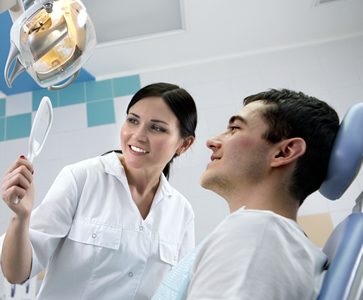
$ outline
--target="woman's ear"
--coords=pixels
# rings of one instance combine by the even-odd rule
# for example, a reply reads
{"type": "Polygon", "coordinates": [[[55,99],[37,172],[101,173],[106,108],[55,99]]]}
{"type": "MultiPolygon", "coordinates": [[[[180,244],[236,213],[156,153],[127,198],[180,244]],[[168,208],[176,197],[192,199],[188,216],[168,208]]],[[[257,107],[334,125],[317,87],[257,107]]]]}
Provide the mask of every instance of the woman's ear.
{"type": "Polygon", "coordinates": [[[182,144],[178,147],[175,154],[178,156],[185,152],[193,143],[195,141],[195,137],[194,136],[190,136],[184,139],[182,144]]]}
{"type": "Polygon", "coordinates": [[[291,138],[282,141],[277,144],[277,147],[273,157],[272,156],[271,165],[273,167],[277,167],[286,165],[291,163],[295,161],[306,152],[306,143],[304,139],[300,138],[291,138]]]}

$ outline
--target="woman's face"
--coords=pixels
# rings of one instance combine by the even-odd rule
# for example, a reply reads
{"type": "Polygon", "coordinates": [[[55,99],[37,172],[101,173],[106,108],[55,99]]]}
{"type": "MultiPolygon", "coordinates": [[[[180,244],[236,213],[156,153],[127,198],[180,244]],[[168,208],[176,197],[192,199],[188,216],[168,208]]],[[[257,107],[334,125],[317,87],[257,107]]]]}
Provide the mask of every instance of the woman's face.
{"type": "Polygon", "coordinates": [[[179,123],[176,117],[161,97],[146,97],[135,104],[130,108],[125,122],[122,127],[120,135],[121,141],[121,149],[128,169],[149,169],[153,171],[161,172],[165,166],[171,159],[174,155],[182,150],[184,140],[180,135],[179,123]]]}

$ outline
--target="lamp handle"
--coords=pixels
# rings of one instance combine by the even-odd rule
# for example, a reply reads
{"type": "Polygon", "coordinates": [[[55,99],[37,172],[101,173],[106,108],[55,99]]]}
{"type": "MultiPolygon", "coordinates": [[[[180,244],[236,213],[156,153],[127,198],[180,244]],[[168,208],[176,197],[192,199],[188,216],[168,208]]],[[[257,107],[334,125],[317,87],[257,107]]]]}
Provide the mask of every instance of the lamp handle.
{"type": "Polygon", "coordinates": [[[62,89],[68,86],[73,82],[74,82],[78,75],[80,71],[79,69],[78,71],[73,74],[63,83],[58,85],[55,85],[48,87],[48,90],[57,90],[62,89]]]}

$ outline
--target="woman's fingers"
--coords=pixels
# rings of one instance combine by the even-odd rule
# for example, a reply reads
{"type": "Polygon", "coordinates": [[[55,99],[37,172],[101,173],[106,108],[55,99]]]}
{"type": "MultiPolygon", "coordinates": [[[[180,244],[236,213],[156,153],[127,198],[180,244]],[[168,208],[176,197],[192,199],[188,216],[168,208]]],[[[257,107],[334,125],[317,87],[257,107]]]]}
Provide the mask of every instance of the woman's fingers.
{"type": "Polygon", "coordinates": [[[10,173],[6,175],[3,181],[3,187],[6,188],[11,187],[9,186],[16,185],[25,188],[27,188],[32,181],[33,179],[32,173],[26,167],[22,166],[21,166],[16,169],[10,173]]]}
{"type": "Polygon", "coordinates": [[[18,167],[23,166],[27,168],[31,174],[34,173],[33,168],[32,162],[31,164],[24,156],[20,156],[14,163],[14,164],[10,166],[10,167],[6,172],[5,174],[7,174],[11,173],[18,168],[18,167]]]}
{"type": "Polygon", "coordinates": [[[8,203],[17,197],[22,198],[26,193],[30,186],[33,179],[32,173],[33,171],[32,164],[25,159],[20,158],[11,166],[5,175],[2,184],[2,195],[4,200],[8,203]]]}
{"type": "Polygon", "coordinates": [[[26,194],[26,190],[17,186],[11,186],[11,187],[3,192],[3,198],[5,202],[9,205],[11,204],[15,204],[14,202],[16,198],[18,198],[20,202],[21,200],[25,195],[26,194]]]}

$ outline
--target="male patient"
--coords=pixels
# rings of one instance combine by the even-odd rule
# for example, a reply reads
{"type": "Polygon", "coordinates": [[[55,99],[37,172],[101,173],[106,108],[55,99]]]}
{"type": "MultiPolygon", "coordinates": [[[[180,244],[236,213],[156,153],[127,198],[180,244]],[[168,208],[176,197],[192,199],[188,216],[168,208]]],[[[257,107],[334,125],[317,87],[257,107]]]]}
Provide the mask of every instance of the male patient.
{"type": "Polygon", "coordinates": [[[318,189],[325,177],[332,145],[339,126],[339,120],[335,111],[324,102],[301,93],[285,90],[272,90],[247,97],[244,101],[245,106],[229,120],[227,130],[207,142],[207,146],[212,150],[211,160],[201,178],[201,185],[205,188],[214,191],[227,201],[231,213],[199,246],[192,254],[188,256],[173,270],[166,277],[153,299],[204,299],[282,299],[291,300],[314,299],[318,294],[326,261],[326,257],[306,236],[296,222],[297,212],[306,197],[318,189]]]}

